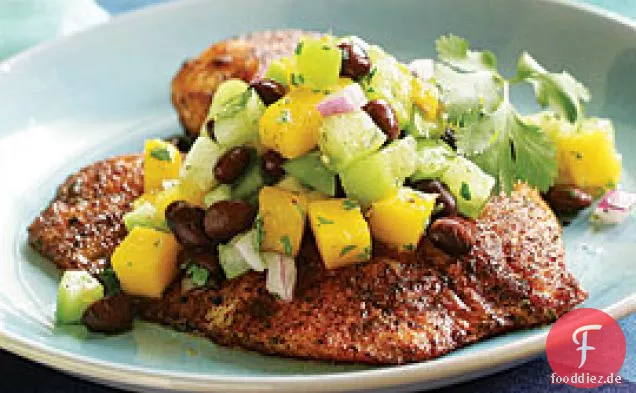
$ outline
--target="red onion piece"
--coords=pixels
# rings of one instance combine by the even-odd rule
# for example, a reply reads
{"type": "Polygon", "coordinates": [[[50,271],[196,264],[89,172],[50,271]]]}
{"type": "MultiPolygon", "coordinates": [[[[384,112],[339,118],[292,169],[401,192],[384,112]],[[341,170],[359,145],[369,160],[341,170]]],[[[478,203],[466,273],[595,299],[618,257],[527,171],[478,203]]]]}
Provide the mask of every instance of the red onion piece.
{"type": "Polygon", "coordinates": [[[359,109],[367,103],[367,99],[359,85],[356,83],[352,83],[344,88],[325,97],[321,102],[316,105],[316,109],[320,112],[323,117],[339,114],[348,113],[359,109]]]}

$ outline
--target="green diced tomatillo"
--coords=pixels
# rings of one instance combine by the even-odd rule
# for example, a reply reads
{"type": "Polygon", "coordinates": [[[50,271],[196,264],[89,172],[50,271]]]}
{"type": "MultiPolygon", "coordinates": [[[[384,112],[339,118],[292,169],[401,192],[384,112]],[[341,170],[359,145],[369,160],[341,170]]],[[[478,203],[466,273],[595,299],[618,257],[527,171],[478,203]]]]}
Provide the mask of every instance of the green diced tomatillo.
{"type": "Polygon", "coordinates": [[[296,177],[301,183],[307,186],[333,197],[336,191],[336,178],[335,174],[325,167],[321,159],[319,152],[312,152],[295,159],[287,161],[283,166],[285,171],[296,177]]]}
{"type": "Polygon", "coordinates": [[[301,84],[314,89],[326,89],[336,84],[339,80],[342,57],[340,49],[332,42],[323,39],[305,38],[298,45],[295,51],[295,55],[296,73],[292,75],[292,84],[301,84]]]}
{"type": "Polygon", "coordinates": [[[104,289],[101,283],[95,278],[85,271],[73,270],[69,270],[64,272],[58,288],[56,312],[55,311],[56,322],[63,324],[71,324],[80,323],[83,314],[90,305],[104,297],[104,289]]]}
{"type": "Polygon", "coordinates": [[[431,179],[439,179],[444,173],[456,155],[448,145],[442,142],[435,140],[418,140],[417,149],[418,160],[415,171],[411,177],[411,180],[416,181],[431,179]]]}
{"type": "Polygon", "coordinates": [[[386,140],[386,136],[366,113],[362,111],[357,111],[349,113],[331,116],[324,118],[323,123],[319,131],[319,147],[326,159],[326,164],[331,168],[339,172],[346,168],[350,163],[377,150],[383,145],[386,140]]]}
{"type": "Polygon", "coordinates": [[[495,184],[495,179],[491,176],[481,170],[477,165],[463,157],[458,156],[453,159],[441,178],[442,182],[446,184],[453,195],[456,198],[458,211],[468,217],[475,218],[479,216],[484,205],[490,197],[493,188],[495,184]]]}
{"type": "Polygon", "coordinates": [[[232,189],[232,199],[250,201],[265,184],[265,180],[261,171],[260,164],[260,160],[254,160],[250,165],[245,174],[240,178],[236,182],[232,189]]]}
{"type": "Polygon", "coordinates": [[[347,196],[356,200],[366,206],[373,202],[387,198],[395,194],[402,185],[405,179],[413,173],[417,162],[416,143],[412,136],[396,141],[385,148],[353,163],[340,174],[347,196]]]}

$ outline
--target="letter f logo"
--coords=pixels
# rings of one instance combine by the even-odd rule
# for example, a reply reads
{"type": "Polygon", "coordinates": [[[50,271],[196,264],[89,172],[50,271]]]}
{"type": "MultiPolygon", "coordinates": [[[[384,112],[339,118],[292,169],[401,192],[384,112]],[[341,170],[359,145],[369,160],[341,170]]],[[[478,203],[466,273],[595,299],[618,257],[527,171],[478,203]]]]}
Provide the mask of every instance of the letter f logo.
{"type": "Polygon", "coordinates": [[[588,350],[594,350],[595,348],[587,345],[587,338],[589,330],[601,330],[602,325],[584,325],[575,330],[572,335],[572,339],[575,344],[580,345],[576,350],[581,352],[581,362],[578,368],[580,368],[585,364],[586,360],[586,354],[588,350]],[[578,333],[582,332],[582,342],[580,343],[577,338],[578,333]]]}

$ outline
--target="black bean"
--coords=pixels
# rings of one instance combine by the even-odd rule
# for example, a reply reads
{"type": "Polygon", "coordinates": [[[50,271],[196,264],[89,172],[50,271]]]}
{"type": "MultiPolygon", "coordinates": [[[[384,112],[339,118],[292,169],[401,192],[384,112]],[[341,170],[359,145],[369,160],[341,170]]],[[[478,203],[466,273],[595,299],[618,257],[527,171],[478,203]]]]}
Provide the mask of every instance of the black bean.
{"type": "Polygon", "coordinates": [[[240,201],[219,201],[210,206],[205,214],[204,224],[205,232],[210,239],[220,242],[228,241],[236,235],[250,228],[254,220],[256,212],[252,206],[246,202],[240,201]]]}
{"type": "Polygon", "coordinates": [[[382,99],[377,99],[368,102],[362,109],[367,112],[374,122],[387,136],[390,141],[398,138],[400,133],[398,120],[395,112],[388,102],[382,99]]]}
{"type": "Polygon", "coordinates": [[[469,253],[475,241],[476,233],[476,227],[473,221],[457,216],[455,217],[444,217],[437,220],[431,225],[428,232],[428,236],[436,247],[453,256],[461,256],[469,253]]]}
{"type": "Polygon", "coordinates": [[[122,293],[113,295],[102,298],[87,308],[82,317],[82,323],[91,331],[105,333],[119,333],[131,330],[134,317],[133,303],[130,297],[122,293]]]}
{"type": "Polygon", "coordinates": [[[270,79],[259,79],[249,84],[257,93],[265,105],[268,106],[279,100],[281,98],[288,92],[285,86],[274,80],[270,79]]]}
{"type": "Polygon", "coordinates": [[[345,77],[349,77],[353,79],[358,79],[368,74],[371,69],[371,61],[367,53],[361,46],[354,43],[344,42],[338,45],[342,54],[342,59],[340,75],[345,77]]]}
{"type": "Polygon", "coordinates": [[[208,119],[206,123],[206,130],[208,135],[211,139],[216,140],[214,135],[215,121],[212,119],[208,119]]]}
{"type": "Polygon", "coordinates": [[[229,184],[233,183],[236,180],[243,174],[250,162],[252,149],[245,147],[234,147],[222,155],[218,161],[214,169],[214,173],[215,177],[220,183],[229,184]]]}
{"type": "Polygon", "coordinates": [[[423,180],[413,184],[413,188],[426,193],[434,193],[438,194],[436,201],[436,205],[441,205],[442,209],[434,215],[434,218],[454,216],[457,214],[456,200],[445,185],[441,182],[437,180],[423,180]]]}
{"type": "Polygon", "coordinates": [[[204,223],[205,211],[198,207],[183,201],[175,201],[166,208],[165,214],[167,225],[181,244],[185,246],[203,246],[210,243],[209,239],[206,237],[203,224],[204,223]]]}
{"type": "Polygon", "coordinates": [[[572,216],[591,205],[593,201],[593,197],[588,193],[581,189],[573,185],[568,185],[560,184],[552,186],[544,196],[544,198],[557,215],[562,216],[572,216]]]}
{"type": "Polygon", "coordinates": [[[174,135],[164,139],[168,142],[172,143],[180,152],[184,153],[188,153],[193,143],[193,138],[188,135],[174,135]]]}
{"type": "Polygon", "coordinates": [[[277,181],[285,175],[285,171],[282,165],[286,160],[277,152],[273,150],[269,150],[263,154],[262,159],[262,169],[263,173],[267,175],[273,182],[277,181]]]}

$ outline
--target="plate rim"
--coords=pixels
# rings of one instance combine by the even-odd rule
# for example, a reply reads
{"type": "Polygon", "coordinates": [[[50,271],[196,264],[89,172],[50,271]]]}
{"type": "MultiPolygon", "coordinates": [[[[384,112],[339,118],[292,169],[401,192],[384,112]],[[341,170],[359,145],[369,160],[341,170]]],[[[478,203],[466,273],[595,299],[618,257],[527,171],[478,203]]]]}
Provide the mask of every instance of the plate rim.
{"type": "MultiPolygon", "coordinates": [[[[261,391],[294,392],[300,391],[333,391],[386,388],[409,384],[457,379],[464,375],[482,372],[485,376],[490,370],[539,355],[544,349],[548,331],[538,332],[528,337],[499,346],[453,358],[443,357],[430,362],[422,362],[398,366],[313,375],[267,376],[229,376],[154,370],[138,366],[130,366],[76,354],[39,343],[14,333],[8,332],[0,324],[0,347],[19,356],[70,374],[110,384],[116,383],[130,387],[145,388],[149,387],[175,391],[195,390],[209,392],[220,391],[234,392],[261,391]],[[319,386],[314,385],[317,379],[321,380],[319,386]],[[483,358],[491,360],[484,365],[483,358]]],[[[0,67],[12,67],[50,49],[100,28],[125,23],[130,19],[143,18],[148,14],[166,12],[174,8],[186,7],[193,3],[201,3],[208,0],[183,0],[152,5],[111,17],[109,21],[71,35],[45,42],[0,62],[0,67]]],[[[537,0],[541,4],[563,6],[623,25],[636,33],[636,21],[611,11],[589,4],[576,3],[570,0],[537,0]]],[[[636,312],[636,292],[602,309],[616,320],[636,312]]]]}

